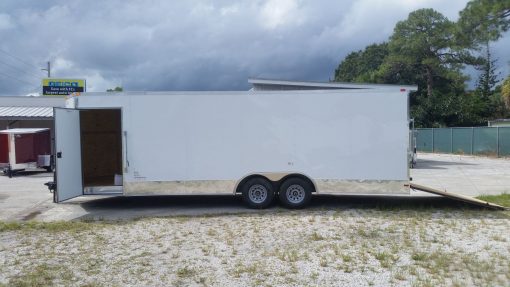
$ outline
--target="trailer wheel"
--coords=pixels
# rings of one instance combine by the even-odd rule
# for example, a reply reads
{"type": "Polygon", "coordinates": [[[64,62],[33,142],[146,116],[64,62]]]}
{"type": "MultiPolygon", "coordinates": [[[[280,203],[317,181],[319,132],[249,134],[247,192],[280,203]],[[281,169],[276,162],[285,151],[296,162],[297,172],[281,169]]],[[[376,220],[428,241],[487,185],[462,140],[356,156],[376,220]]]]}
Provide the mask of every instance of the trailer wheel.
{"type": "Polygon", "coordinates": [[[294,177],[286,180],[281,184],[279,194],[279,198],[281,202],[285,207],[295,209],[303,208],[308,205],[311,199],[312,193],[311,195],[312,187],[309,182],[305,180],[300,178],[294,177]]]}
{"type": "Polygon", "coordinates": [[[267,179],[256,177],[258,178],[253,178],[245,182],[242,187],[242,191],[243,199],[248,205],[251,208],[261,209],[266,208],[271,204],[274,198],[274,192],[272,184],[267,179]]]}

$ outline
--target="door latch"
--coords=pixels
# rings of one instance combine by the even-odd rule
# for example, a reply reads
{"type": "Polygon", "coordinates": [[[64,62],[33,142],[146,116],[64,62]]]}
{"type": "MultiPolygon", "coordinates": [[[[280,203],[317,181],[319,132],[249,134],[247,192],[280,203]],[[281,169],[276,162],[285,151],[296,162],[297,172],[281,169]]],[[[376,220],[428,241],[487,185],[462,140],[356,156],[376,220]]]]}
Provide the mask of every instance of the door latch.
{"type": "Polygon", "coordinates": [[[57,158],[62,158],[62,152],[57,152],[57,158]]]}

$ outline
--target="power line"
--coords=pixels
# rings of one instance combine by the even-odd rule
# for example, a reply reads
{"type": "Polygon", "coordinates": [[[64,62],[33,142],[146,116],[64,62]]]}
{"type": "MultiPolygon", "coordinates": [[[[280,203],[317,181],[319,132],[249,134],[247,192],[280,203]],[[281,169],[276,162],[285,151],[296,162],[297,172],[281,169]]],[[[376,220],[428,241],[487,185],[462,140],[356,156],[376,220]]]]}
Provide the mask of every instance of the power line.
{"type": "Polygon", "coordinates": [[[0,60],[0,63],[12,68],[13,69],[14,69],[21,72],[31,76],[37,77],[35,78],[40,79],[42,78],[42,74],[41,76],[37,75],[34,73],[28,72],[21,69],[15,66],[4,62],[0,60]]]}
{"type": "Polygon", "coordinates": [[[17,60],[31,67],[36,67],[34,68],[39,69],[41,68],[36,66],[32,64],[31,64],[20,58],[11,54],[8,52],[1,49],[0,48],[0,52],[1,52],[11,57],[12,58],[17,60]]]}
{"type": "Polygon", "coordinates": [[[27,81],[20,79],[17,78],[13,76],[0,72],[0,75],[13,79],[26,84],[32,85],[34,84],[27,81]]]}

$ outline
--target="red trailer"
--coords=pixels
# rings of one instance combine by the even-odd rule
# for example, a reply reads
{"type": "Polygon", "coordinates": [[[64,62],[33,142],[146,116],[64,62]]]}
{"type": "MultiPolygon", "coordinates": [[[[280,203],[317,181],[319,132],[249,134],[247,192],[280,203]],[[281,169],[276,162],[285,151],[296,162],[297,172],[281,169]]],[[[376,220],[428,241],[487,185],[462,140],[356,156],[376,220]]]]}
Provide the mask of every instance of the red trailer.
{"type": "Polygon", "coordinates": [[[0,168],[2,168],[4,173],[10,176],[15,172],[25,170],[33,170],[42,168],[52,171],[51,154],[51,141],[50,130],[46,128],[19,128],[17,129],[0,130],[0,168]]]}

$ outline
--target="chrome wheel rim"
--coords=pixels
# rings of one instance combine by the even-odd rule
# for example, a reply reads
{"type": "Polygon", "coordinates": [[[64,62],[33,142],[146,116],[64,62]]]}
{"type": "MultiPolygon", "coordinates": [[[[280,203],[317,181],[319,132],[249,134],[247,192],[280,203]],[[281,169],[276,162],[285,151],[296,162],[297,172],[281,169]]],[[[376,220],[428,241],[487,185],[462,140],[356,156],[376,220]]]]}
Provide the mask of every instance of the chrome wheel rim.
{"type": "Polygon", "coordinates": [[[300,203],[304,200],[305,196],[305,189],[300,185],[294,184],[290,186],[289,186],[286,191],[286,196],[289,202],[293,203],[295,204],[300,203]]]}
{"type": "Polygon", "coordinates": [[[251,186],[248,191],[248,195],[250,200],[255,203],[261,203],[265,201],[268,195],[268,191],[267,188],[260,184],[256,184],[252,186],[251,186]]]}

